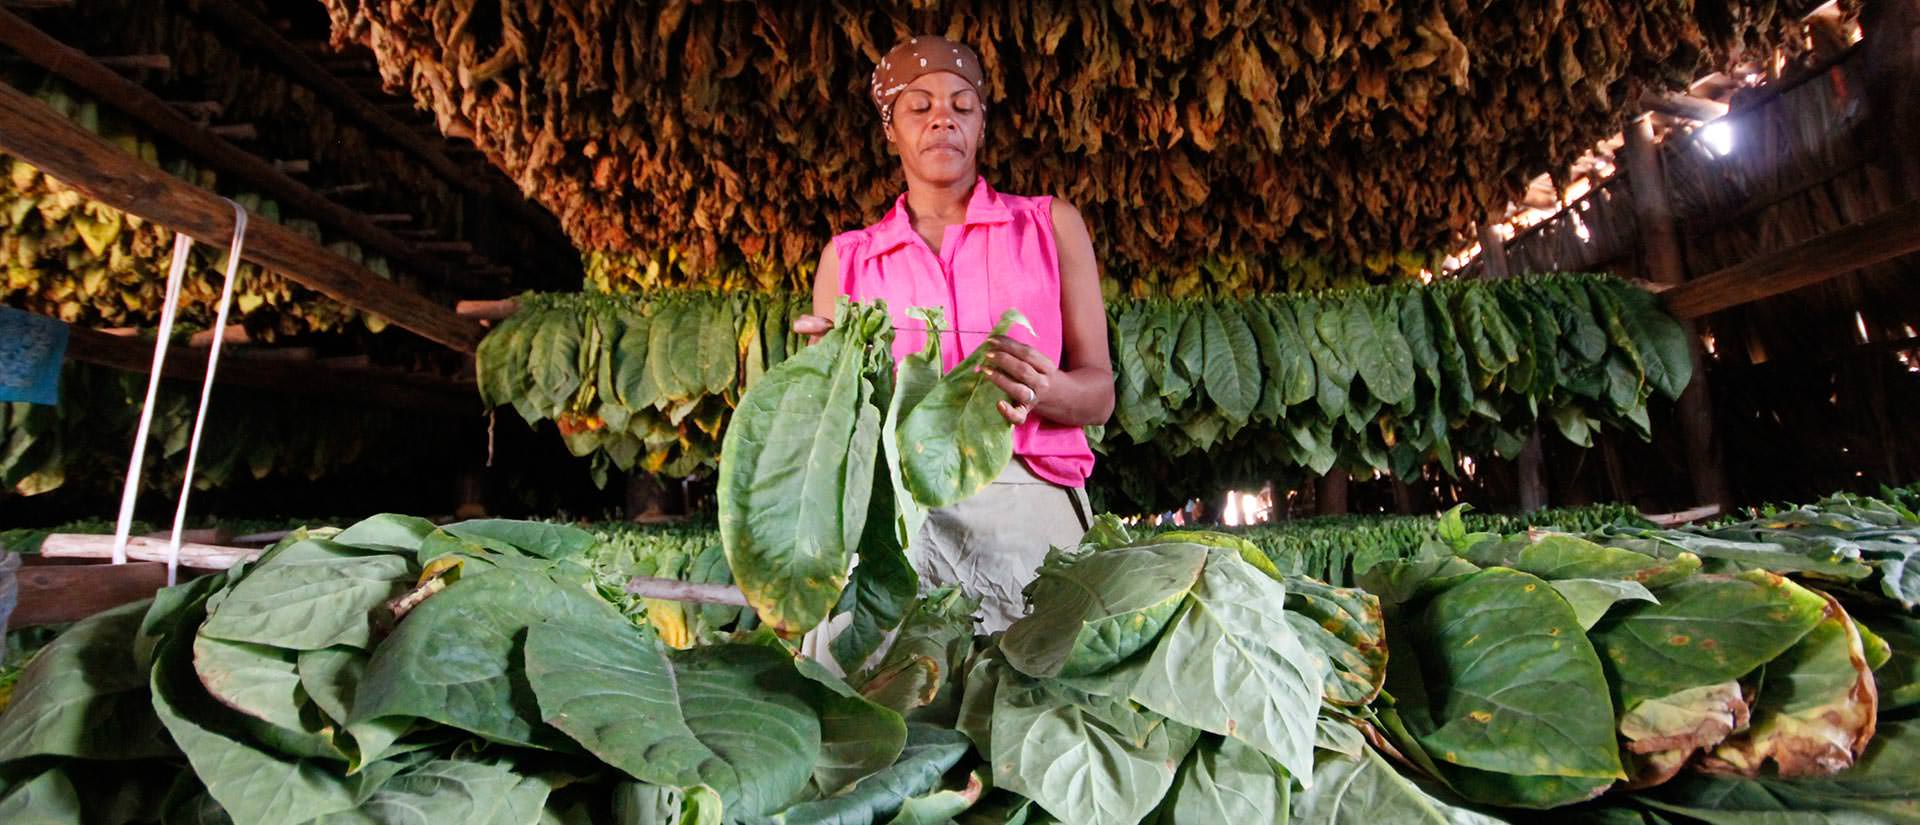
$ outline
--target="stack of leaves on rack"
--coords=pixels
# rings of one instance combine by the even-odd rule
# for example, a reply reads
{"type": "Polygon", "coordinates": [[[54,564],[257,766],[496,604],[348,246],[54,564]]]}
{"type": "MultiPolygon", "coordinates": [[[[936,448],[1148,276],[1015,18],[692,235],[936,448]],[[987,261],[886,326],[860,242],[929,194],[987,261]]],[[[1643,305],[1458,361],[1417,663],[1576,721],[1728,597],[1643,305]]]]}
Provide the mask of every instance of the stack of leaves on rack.
{"type": "Polygon", "coordinates": [[[509,403],[530,424],[552,419],[573,455],[592,458],[595,477],[603,482],[609,467],[681,478],[714,466],[727,417],[745,389],[805,342],[791,331],[793,319],[807,311],[807,299],[782,295],[665,292],[630,296],[586,294],[522,296],[518,311],[495,327],[482,342],[475,357],[480,398],[489,408],[509,403]]]}
{"type": "MultiPolygon", "coordinates": [[[[355,472],[394,471],[394,457],[442,454],[451,448],[451,430],[431,418],[302,397],[230,391],[216,393],[208,415],[194,482],[197,489],[212,489],[273,476],[315,480],[355,472]]],[[[0,403],[0,495],[37,495],[65,487],[95,493],[117,490],[123,480],[146,389],[147,376],[83,364],[65,366],[59,406],[0,403]]],[[[155,490],[177,490],[198,402],[199,385],[164,380],[156,401],[143,486],[155,490]]]]}
{"type": "Polygon", "coordinates": [[[1109,305],[1118,402],[1105,439],[1158,447],[1168,455],[1214,451],[1251,427],[1259,436],[1275,434],[1272,457],[1322,474],[1335,468],[1407,476],[1430,459],[1451,467],[1456,453],[1516,454],[1539,417],[1548,418],[1569,441],[1589,447],[1594,430],[1615,426],[1649,437],[1647,402],[1654,395],[1676,398],[1692,374],[1684,332],[1648,294],[1615,279],[1580,274],[1272,296],[1242,300],[1147,301],[1109,305]]]}
{"type": "MultiPolygon", "coordinates": [[[[23,161],[0,154],[0,265],[6,269],[0,295],[8,304],[87,326],[150,326],[157,322],[163,300],[174,232],[90,199],[23,161]]],[[[386,278],[392,275],[383,256],[363,253],[356,242],[341,240],[328,243],[317,223],[280,214],[277,202],[222,184],[215,173],[184,160],[162,158],[155,143],[93,101],[71,95],[57,80],[42,83],[38,98],[84,127],[178,178],[229,196],[259,219],[275,221],[386,278]]],[[[385,328],[386,320],[352,310],[254,265],[243,263],[237,275],[232,317],[257,340],[347,329],[356,323],[375,333],[385,328]]],[[[179,324],[203,329],[212,325],[224,276],[225,251],[196,243],[183,280],[179,324]]]]}

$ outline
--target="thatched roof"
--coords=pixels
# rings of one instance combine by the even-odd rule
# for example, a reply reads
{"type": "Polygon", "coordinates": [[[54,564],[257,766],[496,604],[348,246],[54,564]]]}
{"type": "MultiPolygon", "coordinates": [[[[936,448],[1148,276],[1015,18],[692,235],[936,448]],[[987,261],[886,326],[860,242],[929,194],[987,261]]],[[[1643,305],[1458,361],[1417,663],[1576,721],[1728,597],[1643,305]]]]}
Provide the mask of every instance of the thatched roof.
{"type": "Polygon", "coordinates": [[[1618,125],[1644,90],[1683,85],[1703,66],[1778,45],[1798,18],[1776,2],[1502,3],[1432,0],[1275,4],[1232,2],[707,3],[327,0],[337,41],[370,45],[390,86],[408,88],[451,135],[470,135],[492,161],[556,214],[584,250],[650,254],[673,248],[694,261],[678,278],[697,279],[726,263],[758,262],[767,280],[797,280],[829,234],[874,221],[902,185],[862,93],[872,62],[901,36],[931,30],[974,45],[989,66],[987,175],[1004,191],[1066,196],[1087,212],[1111,276],[1157,290],[1184,274],[1225,288],[1319,286],[1326,272],[1416,271],[1535,173],[1562,167],[1618,125]]]}

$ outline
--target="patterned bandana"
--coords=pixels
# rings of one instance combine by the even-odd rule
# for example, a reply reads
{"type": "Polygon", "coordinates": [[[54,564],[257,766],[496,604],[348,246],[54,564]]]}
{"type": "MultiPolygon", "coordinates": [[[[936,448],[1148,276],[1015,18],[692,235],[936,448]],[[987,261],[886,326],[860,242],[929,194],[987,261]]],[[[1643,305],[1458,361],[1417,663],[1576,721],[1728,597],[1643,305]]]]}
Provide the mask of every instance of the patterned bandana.
{"type": "Polygon", "coordinates": [[[922,35],[897,45],[877,64],[872,76],[871,95],[884,123],[890,125],[894,101],[914,80],[926,74],[944,71],[959,75],[977,89],[983,85],[984,77],[979,59],[970,47],[938,36],[922,35]]]}

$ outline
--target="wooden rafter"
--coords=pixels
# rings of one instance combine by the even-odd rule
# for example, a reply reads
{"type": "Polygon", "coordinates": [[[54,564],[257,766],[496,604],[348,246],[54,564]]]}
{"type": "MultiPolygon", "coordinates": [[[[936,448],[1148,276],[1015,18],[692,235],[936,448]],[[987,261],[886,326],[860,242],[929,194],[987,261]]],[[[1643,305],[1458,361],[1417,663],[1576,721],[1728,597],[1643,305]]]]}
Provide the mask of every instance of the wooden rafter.
{"type": "Polygon", "coordinates": [[[1920,201],[1915,201],[1772,253],[1761,255],[1673,287],[1661,295],[1669,313],[1680,319],[1691,319],[1785,293],[1902,256],[1920,252],[1920,201]]]}
{"type": "Polygon", "coordinates": [[[288,175],[299,161],[272,163],[235,146],[206,129],[145,88],[102,66],[99,62],[49,36],[17,16],[0,9],[0,43],[129,116],[221,173],[234,175],[291,210],[341,232],[406,269],[452,282],[460,276],[453,267],[422,253],[359,214],[321,196],[288,175]]]}
{"type": "MultiPolygon", "coordinates": [[[[88,197],[222,248],[231,240],[234,218],[227,199],[178,179],[72,123],[56,111],[11,86],[0,83],[0,148],[70,185],[88,197]]],[[[473,352],[484,332],[478,324],[458,317],[451,309],[366,269],[279,224],[260,218],[250,222],[244,258],[344,304],[383,317],[426,338],[462,352],[473,352]]]]}

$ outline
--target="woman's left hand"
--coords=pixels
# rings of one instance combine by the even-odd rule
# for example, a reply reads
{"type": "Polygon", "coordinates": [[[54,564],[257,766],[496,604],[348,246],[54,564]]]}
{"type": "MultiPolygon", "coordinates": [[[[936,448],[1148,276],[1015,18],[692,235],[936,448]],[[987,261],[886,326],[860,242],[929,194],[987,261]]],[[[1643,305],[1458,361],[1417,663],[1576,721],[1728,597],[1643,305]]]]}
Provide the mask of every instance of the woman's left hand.
{"type": "Polygon", "coordinates": [[[1023,424],[1033,412],[1046,401],[1060,373],[1058,365],[1037,349],[1003,336],[994,336],[984,345],[989,347],[985,368],[987,376],[1008,395],[1008,399],[998,403],[998,410],[1013,425],[1023,424]]]}

